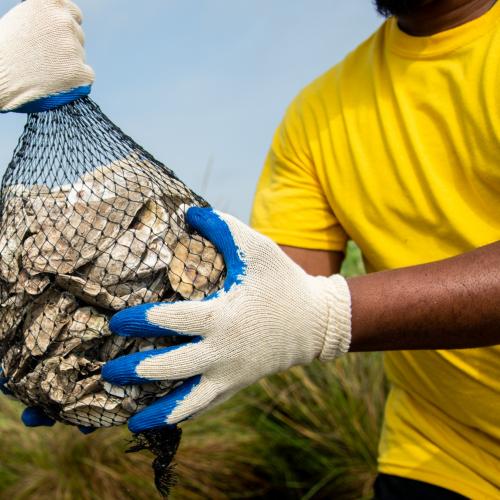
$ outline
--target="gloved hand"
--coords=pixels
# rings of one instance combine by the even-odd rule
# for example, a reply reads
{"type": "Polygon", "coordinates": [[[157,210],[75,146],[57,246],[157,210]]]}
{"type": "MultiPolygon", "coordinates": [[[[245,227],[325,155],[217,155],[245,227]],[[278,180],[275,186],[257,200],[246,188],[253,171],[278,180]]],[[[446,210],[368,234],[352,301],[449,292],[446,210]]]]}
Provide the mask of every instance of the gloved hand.
{"type": "Polygon", "coordinates": [[[69,0],[27,0],[12,9],[0,19],[0,111],[36,112],[51,109],[67,103],[90,93],[90,87],[94,79],[93,70],[84,63],[84,36],[81,26],[82,16],[78,7],[69,0]]]}
{"type": "Polygon", "coordinates": [[[231,216],[205,208],[191,207],[187,213],[187,222],[202,235],[211,241],[224,256],[227,270],[224,289],[200,302],[184,302],[141,305],[121,311],[111,319],[110,329],[119,336],[154,337],[183,334],[187,341],[183,344],[158,350],[134,353],[109,362],[103,368],[102,377],[114,384],[138,384],[161,380],[187,380],[171,393],[129,419],[129,428],[134,433],[169,424],[175,424],[227,399],[239,390],[267,375],[285,370],[293,365],[306,364],[317,358],[326,361],[347,352],[350,344],[351,324],[350,293],[346,282],[339,274],[330,278],[310,276],[284,254],[275,243],[231,216]]]}

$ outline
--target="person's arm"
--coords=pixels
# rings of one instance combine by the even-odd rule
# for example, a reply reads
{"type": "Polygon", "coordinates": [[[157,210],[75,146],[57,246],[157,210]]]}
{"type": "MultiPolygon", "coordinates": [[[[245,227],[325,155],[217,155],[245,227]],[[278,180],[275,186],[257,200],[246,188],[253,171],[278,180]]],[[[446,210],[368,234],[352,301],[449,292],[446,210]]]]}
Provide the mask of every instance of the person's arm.
{"type": "MultiPolygon", "coordinates": [[[[500,343],[500,241],[449,259],[428,264],[375,273],[348,279],[352,303],[352,330],[351,351],[372,351],[426,349],[445,349],[489,346],[500,343]]],[[[310,275],[328,276],[339,272],[343,257],[342,253],[281,246],[282,250],[310,275]]]]}
{"type": "MultiPolygon", "coordinates": [[[[112,318],[109,326],[113,332],[125,336],[158,337],[183,336],[186,343],[162,349],[131,354],[106,363],[101,374],[112,384],[126,385],[156,381],[186,380],[174,391],[131,418],[128,425],[134,433],[168,424],[175,424],[225,400],[241,389],[267,375],[285,370],[291,366],[309,363],[317,358],[325,362],[353,350],[365,350],[476,347],[500,343],[499,313],[500,295],[500,248],[498,243],[446,261],[347,280],[336,274],[328,278],[310,275],[294,262],[272,241],[229,215],[202,208],[189,208],[186,217],[188,224],[213,243],[224,256],[227,272],[223,290],[199,302],[182,302],[162,304],[146,304],[121,311],[112,318]]],[[[325,271],[339,256],[286,248],[306,268],[325,271]],[[315,256],[323,263],[320,267],[315,256]]]]}
{"type": "Polygon", "coordinates": [[[492,244],[449,259],[423,265],[376,273],[348,280],[352,301],[352,351],[472,348],[500,344],[500,241],[492,244]]]}
{"type": "Polygon", "coordinates": [[[279,247],[296,263],[310,275],[315,276],[330,276],[339,272],[344,256],[342,252],[333,251],[315,250],[282,245],[279,247]]]}

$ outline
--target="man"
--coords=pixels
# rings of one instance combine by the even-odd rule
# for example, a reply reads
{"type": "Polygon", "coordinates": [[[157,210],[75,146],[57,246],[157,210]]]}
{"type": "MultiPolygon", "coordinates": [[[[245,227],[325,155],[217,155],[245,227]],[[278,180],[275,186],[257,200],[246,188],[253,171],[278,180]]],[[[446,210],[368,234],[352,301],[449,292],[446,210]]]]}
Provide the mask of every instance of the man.
{"type": "MultiPolygon", "coordinates": [[[[391,387],[380,447],[380,475],[375,486],[376,498],[500,498],[500,431],[499,422],[500,338],[500,175],[498,153],[500,142],[499,83],[500,71],[500,5],[490,0],[378,0],[379,11],[395,15],[342,62],[303,90],[292,104],[276,134],[257,191],[252,222],[260,234],[230,216],[207,209],[191,208],[186,215],[189,223],[218,247],[225,257],[228,272],[223,291],[201,302],[138,306],[116,314],[110,326],[119,335],[158,336],[181,333],[187,340],[182,346],[130,355],[107,364],[102,375],[117,385],[152,381],[187,379],[176,391],[132,417],[128,426],[135,432],[181,421],[211,407],[264,376],[318,358],[325,362],[348,351],[383,350],[391,387]],[[345,281],[338,273],[348,236],[356,241],[363,252],[370,275],[345,281]],[[260,232],[266,234],[282,246],[283,251],[260,232]]],[[[44,103],[55,96],[42,91],[23,99],[16,98],[14,72],[5,81],[11,101],[0,100],[3,110],[11,110],[33,100],[44,103]]],[[[52,91],[64,96],[89,84],[88,78],[79,78],[52,91]]],[[[66,1],[30,0],[25,4],[47,3],[62,11],[66,1]]],[[[0,60],[18,64],[18,58],[6,57],[0,44],[0,60]]],[[[82,53],[72,60],[74,68],[83,68],[82,53]]]]}

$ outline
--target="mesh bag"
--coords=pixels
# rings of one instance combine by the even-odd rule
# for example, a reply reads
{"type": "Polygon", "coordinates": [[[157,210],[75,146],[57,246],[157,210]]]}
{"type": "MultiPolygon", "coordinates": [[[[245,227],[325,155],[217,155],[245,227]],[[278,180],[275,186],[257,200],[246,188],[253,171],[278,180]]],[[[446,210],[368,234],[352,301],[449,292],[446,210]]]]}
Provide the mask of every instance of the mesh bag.
{"type": "MultiPolygon", "coordinates": [[[[109,317],[123,308],[149,302],[201,299],[221,287],[224,276],[224,260],[211,243],[186,227],[184,216],[188,205],[208,206],[206,202],[182,183],[173,172],[157,161],[110,121],[88,96],[54,110],[30,115],[11,162],[3,178],[0,201],[0,360],[9,391],[24,404],[41,408],[48,416],[63,423],[95,428],[124,424],[130,416],[172,390],[177,384],[160,382],[139,386],[117,387],[103,381],[99,373],[105,362],[124,354],[175,344],[180,339],[137,339],[112,336],[108,326],[109,317]]],[[[166,492],[169,478],[168,467],[179,443],[180,430],[164,429],[138,435],[133,450],[148,448],[157,455],[154,465],[157,485],[162,493],[166,492]]]]}

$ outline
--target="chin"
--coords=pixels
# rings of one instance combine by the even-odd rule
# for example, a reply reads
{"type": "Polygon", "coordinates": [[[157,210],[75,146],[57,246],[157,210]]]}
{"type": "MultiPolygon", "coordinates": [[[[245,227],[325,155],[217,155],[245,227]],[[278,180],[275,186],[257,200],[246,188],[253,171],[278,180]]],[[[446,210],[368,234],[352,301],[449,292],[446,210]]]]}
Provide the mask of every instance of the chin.
{"type": "Polygon", "coordinates": [[[416,12],[425,6],[433,3],[437,0],[374,0],[374,3],[379,13],[387,17],[392,16],[408,15],[416,12]]]}

